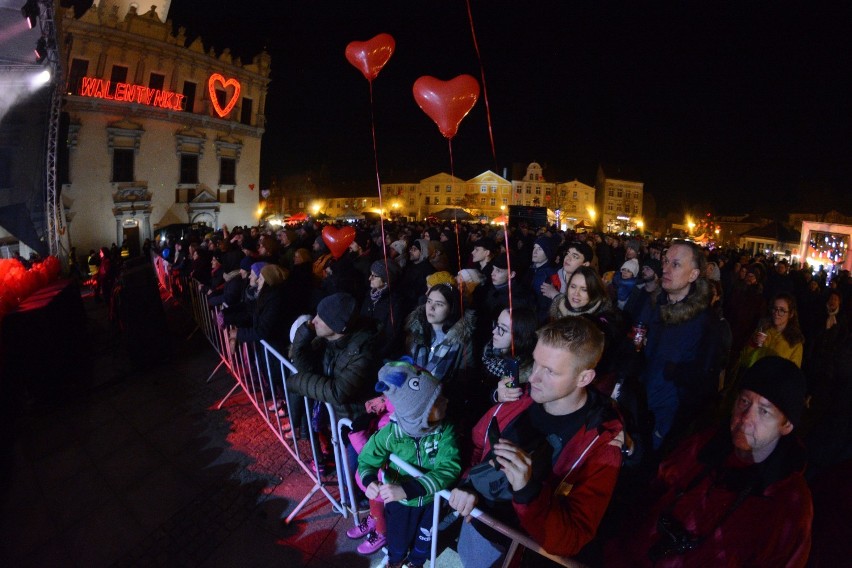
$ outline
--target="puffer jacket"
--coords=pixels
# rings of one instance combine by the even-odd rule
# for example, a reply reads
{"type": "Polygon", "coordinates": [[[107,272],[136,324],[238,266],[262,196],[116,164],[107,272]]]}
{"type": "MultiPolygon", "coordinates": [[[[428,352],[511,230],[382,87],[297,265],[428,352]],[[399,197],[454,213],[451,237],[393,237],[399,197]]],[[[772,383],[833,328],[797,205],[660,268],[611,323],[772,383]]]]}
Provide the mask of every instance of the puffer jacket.
{"type": "Polygon", "coordinates": [[[338,419],[343,417],[354,419],[365,412],[364,403],[375,396],[374,386],[380,361],[377,356],[375,343],[376,333],[375,328],[359,323],[352,331],[334,342],[308,334],[297,333],[291,349],[292,361],[298,372],[286,378],[286,387],[290,392],[320,401],[330,403],[336,412],[338,419]]]}
{"type": "Polygon", "coordinates": [[[387,484],[401,485],[408,498],[400,502],[408,506],[422,506],[432,502],[434,494],[441,490],[451,487],[457,480],[461,472],[461,461],[454,427],[449,423],[444,423],[434,431],[419,438],[414,438],[408,435],[392,419],[389,423],[370,438],[358,456],[358,471],[365,486],[378,480],[378,470],[387,465],[383,481],[387,484]],[[414,478],[405,473],[388,459],[392,452],[409,464],[424,472],[423,476],[414,478]]]}

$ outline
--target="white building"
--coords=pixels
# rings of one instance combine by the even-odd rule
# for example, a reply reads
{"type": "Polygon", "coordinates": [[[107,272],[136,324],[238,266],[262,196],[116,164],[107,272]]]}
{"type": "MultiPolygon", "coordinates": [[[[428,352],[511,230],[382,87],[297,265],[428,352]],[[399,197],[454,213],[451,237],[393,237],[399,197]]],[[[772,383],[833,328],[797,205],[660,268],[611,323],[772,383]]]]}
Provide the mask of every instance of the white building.
{"type": "Polygon", "coordinates": [[[68,63],[64,111],[68,113],[69,182],[61,187],[70,243],[80,251],[126,241],[135,249],[159,227],[175,223],[203,223],[216,228],[223,224],[236,225],[258,217],[259,167],[265,103],[271,59],[265,52],[246,64],[232,57],[227,48],[217,56],[212,50],[205,53],[200,37],[188,45],[184,29],[173,35],[171,23],[166,21],[168,7],[160,14],[153,5],[146,14],[137,14],[136,3],[125,0],[103,0],[77,21],[68,12],[61,20],[61,44],[69,51],[62,56],[68,63]]]}

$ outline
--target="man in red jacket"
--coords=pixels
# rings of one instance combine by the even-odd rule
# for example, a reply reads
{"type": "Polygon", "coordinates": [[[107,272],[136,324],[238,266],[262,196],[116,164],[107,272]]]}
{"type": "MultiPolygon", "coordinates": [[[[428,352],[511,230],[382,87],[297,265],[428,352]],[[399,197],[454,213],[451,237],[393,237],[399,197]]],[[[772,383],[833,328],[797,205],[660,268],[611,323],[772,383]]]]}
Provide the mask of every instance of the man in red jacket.
{"type": "MultiPolygon", "coordinates": [[[[582,316],[560,319],[539,330],[528,394],[517,401],[500,404],[490,409],[473,430],[473,465],[461,486],[453,491],[449,504],[463,516],[468,516],[476,505],[503,522],[525,531],[549,553],[564,556],[574,555],[594,537],[611,497],[619,472],[624,435],[622,422],[611,400],[588,387],[596,375],[594,369],[603,351],[604,335],[593,323],[582,316]]],[[[463,524],[458,549],[465,568],[500,566],[509,544],[505,538],[478,521],[463,524]]]]}
{"type": "Polygon", "coordinates": [[[812,498],[803,475],[805,456],[803,448],[792,432],[800,422],[804,407],[805,385],[803,375],[796,365],[781,357],[765,357],[753,365],[743,376],[729,427],[714,428],[686,439],[660,466],[655,486],[648,492],[650,505],[629,516],[622,535],[609,542],[606,549],[606,567],[641,567],[742,566],[802,567],[806,565],[811,544],[812,498]]]}

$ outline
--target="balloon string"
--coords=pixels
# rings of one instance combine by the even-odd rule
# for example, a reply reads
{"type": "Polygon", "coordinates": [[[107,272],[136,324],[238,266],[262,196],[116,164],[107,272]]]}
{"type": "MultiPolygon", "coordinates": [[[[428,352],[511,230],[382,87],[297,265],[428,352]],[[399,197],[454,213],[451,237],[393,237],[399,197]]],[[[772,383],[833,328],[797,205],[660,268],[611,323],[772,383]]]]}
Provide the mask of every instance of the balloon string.
{"type": "MultiPolygon", "coordinates": [[[[453,210],[455,230],[459,271],[461,270],[461,264],[458,227],[457,208],[454,207],[453,210]]],[[[452,145],[452,138],[448,138],[448,144],[450,163],[451,180],[454,180],[454,165],[452,145]]],[[[461,283],[457,283],[460,297],[460,311],[461,317],[464,317],[464,301],[463,282],[461,283]]]]}
{"type": "MultiPolygon", "coordinates": [[[[504,239],[506,252],[508,278],[507,282],[508,286],[510,327],[510,330],[514,330],[513,323],[513,312],[512,289],[512,269],[510,257],[510,250],[509,239],[506,222],[503,222],[504,239]]],[[[512,357],[515,358],[515,348],[514,335],[512,332],[510,343],[512,357]]]]}
{"type": "Polygon", "coordinates": [[[489,100],[487,93],[487,84],[485,78],[485,72],[475,30],[471,7],[470,0],[466,0],[467,9],[471,31],[474,46],[480,66],[480,70],[482,85],[484,104],[485,102],[488,129],[494,163],[496,172],[498,169],[492,123],[489,100]]]}
{"type": "Polygon", "coordinates": [[[373,96],[372,81],[368,81],[369,87],[370,104],[371,126],[372,139],[374,154],[374,161],[379,202],[380,220],[381,244],[387,280],[389,305],[389,310],[391,329],[395,328],[393,304],[393,298],[390,280],[390,272],[388,264],[387,249],[384,226],[384,213],[383,200],[378,161],[373,96]]]}

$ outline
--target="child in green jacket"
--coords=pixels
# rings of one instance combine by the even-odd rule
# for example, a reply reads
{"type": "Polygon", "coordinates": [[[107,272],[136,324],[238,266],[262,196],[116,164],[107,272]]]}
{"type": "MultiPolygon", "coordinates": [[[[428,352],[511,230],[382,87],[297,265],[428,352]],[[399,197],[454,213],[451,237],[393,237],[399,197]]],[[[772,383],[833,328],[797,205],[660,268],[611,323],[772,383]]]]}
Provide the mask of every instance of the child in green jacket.
{"type": "Polygon", "coordinates": [[[450,423],[444,423],[447,401],[441,394],[441,382],[427,372],[403,360],[386,364],[380,371],[376,390],[384,393],[395,409],[391,422],[371,437],[359,455],[358,469],[369,499],[383,499],[387,528],[388,568],[401,568],[406,558],[408,568],[419,568],[426,562],[431,548],[432,502],[434,493],[453,486],[462,471],[455,431],[450,423]],[[424,473],[422,477],[415,478],[398,469],[389,459],[391,452],[424,473]],[[385,467],[383,483],[378,482],[378,471],[385,467]]]}

